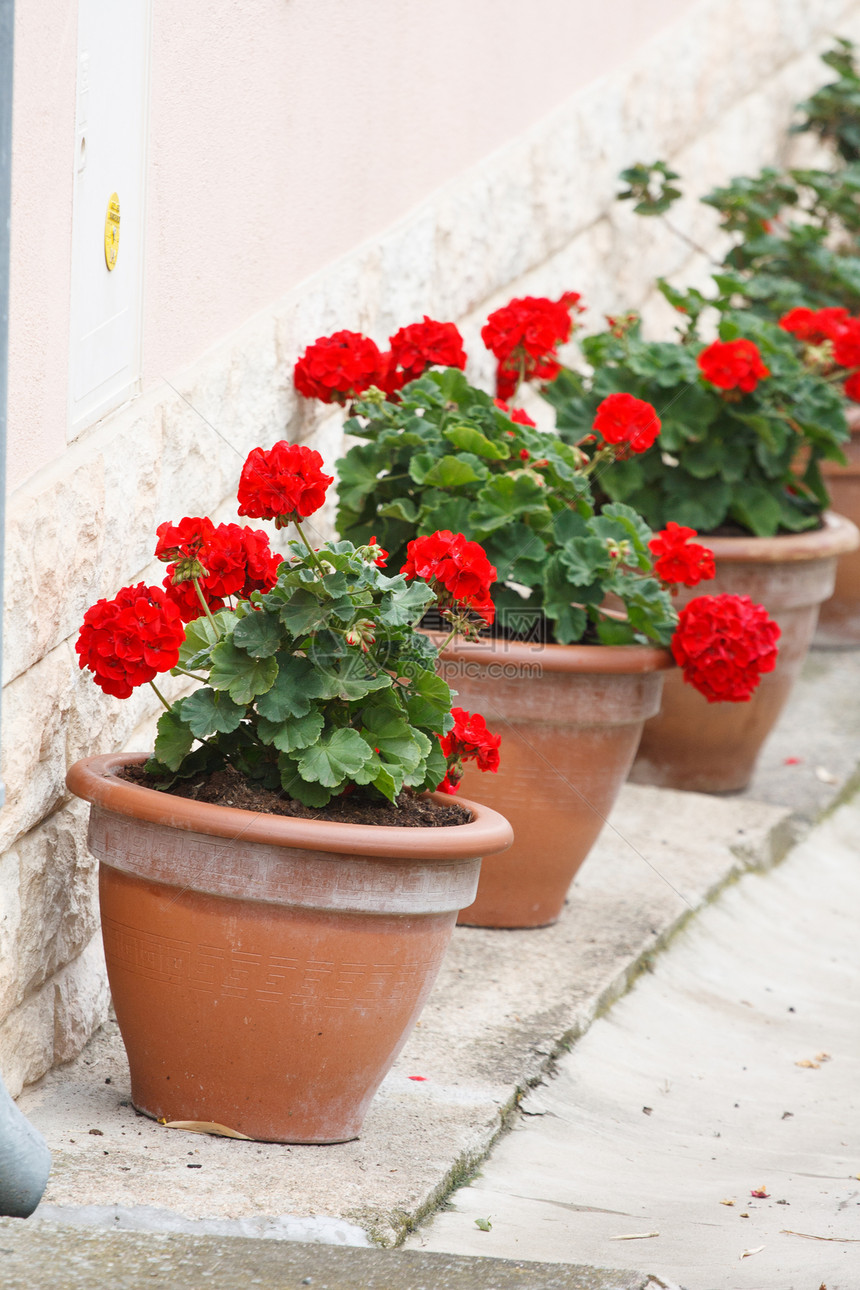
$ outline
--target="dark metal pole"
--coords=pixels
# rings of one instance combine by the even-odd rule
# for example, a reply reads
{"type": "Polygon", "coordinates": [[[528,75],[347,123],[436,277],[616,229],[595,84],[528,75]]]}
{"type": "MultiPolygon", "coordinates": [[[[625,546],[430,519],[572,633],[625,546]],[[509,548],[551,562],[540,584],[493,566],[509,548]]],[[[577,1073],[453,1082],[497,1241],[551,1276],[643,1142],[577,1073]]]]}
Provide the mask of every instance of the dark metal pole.
{"type": "MultiPolygon", "coordinates": [[[[11,145],[13,62],[14,0],[0,0],[0,587],[2,583],[5,525],[5,465],[7,397],[11,174],[11,145]]],[[[37,1206],[44,1192],[51,1165],[51,1156],[44,1139],[15,1106],[0,1079],[0,1215],[27,1217],[37,1206]]],[[[0,662],[2,662],[2,608],[0,608],[0,662]]],[[[0,809],[5,799],[5,789],[0,779],[0,809]]]]}

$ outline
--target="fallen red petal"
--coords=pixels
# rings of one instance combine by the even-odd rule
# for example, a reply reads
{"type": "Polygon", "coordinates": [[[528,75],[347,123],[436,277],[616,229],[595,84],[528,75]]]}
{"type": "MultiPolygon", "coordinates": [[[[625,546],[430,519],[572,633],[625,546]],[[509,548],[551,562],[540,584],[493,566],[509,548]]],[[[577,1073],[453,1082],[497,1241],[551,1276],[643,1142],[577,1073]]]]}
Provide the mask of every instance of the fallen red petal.
{"type": "Polygon", "coordinates": [[[416,1081],[426,1081],[426,1077],[418,1075],[414,1075],[407,1077],[411,1080],[416,1081]]]}

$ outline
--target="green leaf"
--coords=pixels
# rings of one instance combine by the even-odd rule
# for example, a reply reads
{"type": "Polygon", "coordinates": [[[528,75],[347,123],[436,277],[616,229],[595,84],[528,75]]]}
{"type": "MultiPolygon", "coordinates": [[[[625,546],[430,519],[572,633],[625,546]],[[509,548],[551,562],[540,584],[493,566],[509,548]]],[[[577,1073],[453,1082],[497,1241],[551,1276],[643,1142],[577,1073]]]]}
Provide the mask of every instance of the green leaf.
{"type": "Polygon", "coordinates": [[[461,449],[491,460],[503,460],[510,457],[510,450],[506,444],[495,443],[474,427],[466,425],[458,425],[443,431],[444,437],[461,449]]]}
{"type": "Polygon", "coordinates": [[[428,669],[420,669],[409,673],[409,685],[406,700],[406,707],[409,721],[412,725],[433,730],[440,730],[445,716],[450,710],[452,697],[450,688],[444,680],[428,669]]]}
{"type": "Polygon", "coordinates": [[[343,595],[334,599],[321,600],[314,592],[305,588],[299,588],[292,593],[289,600],[280,608],[280,620],[294,636],[299,638],[324,626],[334,617],[344,622],[354,615],[355,607],[349,595],[343,595]]]}
{"type": "Polygon", "coordinates": [[[232,611],[223,610],[214,616],[215,626],[204,615],[186,624],[185,631],[185,640],[180,648],[178,661],[180,666],[191,669],[208,662],[209,652],[222,636],[229,634],[237,622],[237,617],[232,611]]]}
{"type": "Polygon", "coordinates": [[[779,529],[781,517],[781,508],[779,499],[766,487],[744,482],[734,489],[730,513],[739,523],[757,536],[774,536],[779,529]]]}
{"type": "Polygon", "coordinates": [[[605,538],[610,535],[604,526],[599,524],[599,520],[609,521],[615,526],[621,540],[629,539],[638,555],[647,552],[652,533],[650,528],[635,509],[621,502],[612,502],[602,507],[601,516],[589,522],[589,527],[598,535],[605,538]]]}
{"type": "Polygon", "coordinates": [[[212,651],[212,666],[210,674],[210,684],[215,689],[228,691],[232,700],[245,707],[257,696],[263,694],[271,688],[278,674],[278,665],[275,658],[253,659],[227,639],[220,642],[212,651]]]}
{"type": "Polygon", "coordinates": [[[233,643],[253,657],[268,658],[276,653],[281,643],[281,631],[279,622],[277,617],[264,611],[256,611],[247,614],[235,627],[232,637],[233,643]]]}
{"type": "Polygon", "coordinates": [[[380,622],[392,627],[409,625],[419,620],[425,611],[436,600],[433,592],[422,580],[413,580],[408,582],[404,580],[403,585],[394,589],[383,597],[378,614],[380,622]]]}
{"type": "Polygon", "coordinates": [[[407,497],[398,497],[377,508],[377,515],[398,519],[411,524],[416,524],[418,517],[418,510],[414,501],[407,497]]]}
{"type": "Polygon", "coordinates": [[[601,643],[609,645],[629,644],[635,642],[635,634],[631,625],[627,622],[604,618],[596,623],[596,630],[601,643]]]}
{"type": "Polygon", "coordinates": [[[404,779],[407,784],[419,790],[432,791],[436,790],[444,778],[447,768],[447,763],[438,739],[433,738],[432,747],[423,765],[424,776],[419,779],[420,768],[404,779]]]}
{"type": "Polygon", "coordinates": [[[182,720],[198,739],[205,739],[216,733],[229,733],[237,728],[245,715],[246,708],[236,704],[226,691],[217,691],[208,687],[202,687],[183,700],[181,710],[182,720]]]}
{"type": "Polygon", "coordinates": [[[544,582],[544,607],[546,615],[554,621],[554,634],[559,643],[571,643],[579,639],[585,630],[588,622],[586,609],[571,604],[573,597],[572,589],[559,552],[548,560],[544,582]]]}
{"type": "Polygon", "coordinates": [[[355,445],[337,462],[338,478],[338,489],[340,504],[348,509],[358,512],[362,510],[365,498],[376,490],[378,483],[378,473],[386,466],[386,454],[375,443],[355,445]]]}
{"type": "Polygon", "coordinates": [[[487,535],[508,524],[512,520],[527,514],[539,514],[549,523],[550,515],[546,500],[546,491],[536,479],[526,471],[515,476],[511,474],[494,477],[478,494],[476,500],[477,504],[473,510],[473,531],[477,534],[487,535]]]}
{"type": "Polygon", "coordinates": [[[273,722],[261,717],[257,723],[257,731],[261,740],[266,744],[273,746],[283,753],[290,753],[307,747],[315,742],[321,734],[324,727],[324,716],[318,709],[313,709],[301,717],[288,719],[281,723],[273,722]]]}
{"type": "Polygon", "coordinates": [[[288,796],[308,807],[319,808],[327,805],[333,795],[330,790],[317,783],[311,783],[302,778],[293,757],[287,754],[280,754],[278,762],[281,784],[288,796]]]}
{"type": "Polygon", "coordinates": [[[700,534],[710,532],[717,528],[725,519],[731,499],[731,485],[718,478],[693,482],[679,467],[669,477],[663,509],[666,517],[681,525],[692,527],[700,534]]]}
{"type": "Polygon", "coordinates": [[[157,761],[166,766],[172,771],[178,770],[183,759],[190,751],[194,740],[191,730],[174,711],[164,711],[157,724],[157,735],[154,747],[154,755],[157,761]]]}
{"type": "Polygon", "coordinates": [[[398,712],[383,708],[370,708],[364,710],[362,734],[367,743],[376,750],[383,761],[394,764],[403,772],[414,770],[432,748],[429,738],[411,725],[398,712]]]}
{"type": "Polygon", "coordinates": [[[451,488],[458,487],[481,480],[481,476],[470,463],[456,456],[447,455],[438,459],[426,473],[421,483],[427,486],[437,486],[443,488],[451,488]]]}
{"type": "Polygon", "coordinates": [[[356,730],[341,728],[324,737],[314,746],[305,750],[297,760],[298,773],[303,780],[321,784],[329,788],[334,788],[353,778],[373,755],[373,750],[356,730]]]}
{"type": "Polygon", "coordinates": [[[568,584],[574,587],[587,586],[594,582],[601,572],[608,570],[610,566],[610,558],[605,541],[597,537],[573,538],[566,543],[559,553],[559,557],[566,573],[568,584]]]}
{"type": "Polygon", "coordinates": [[[306,658],[280,653],[277,657],[278,673],[272,686],[258,698],[255,706],[260,716],[278,725],[289,718],[304,716],[310,709],[311,699],[321,697],[323,688],[319,676],[306,658]]]}

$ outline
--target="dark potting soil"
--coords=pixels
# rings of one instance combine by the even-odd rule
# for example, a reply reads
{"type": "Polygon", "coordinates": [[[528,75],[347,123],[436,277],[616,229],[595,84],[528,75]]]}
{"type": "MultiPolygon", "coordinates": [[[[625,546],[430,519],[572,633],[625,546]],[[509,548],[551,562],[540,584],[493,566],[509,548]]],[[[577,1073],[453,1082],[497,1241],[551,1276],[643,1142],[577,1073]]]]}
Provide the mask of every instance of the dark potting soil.
{"type": "MultiPolygon", "coordinates": [[[[163,791],[175,796],[267,814],[344,823],[407,827],[439,827],[466,824],[473,818],[468,809],[454,800],[441,804],[404,789],[395,804],[370,798],[356,791],[333,800],[323,808],[312,808],[248,780],[235,768],[228,766],[223,769],[176,782],[163,791]]],[[[124,767],[117,772],[119,778],[148,788],[158,788],[158,780],[144,771],[142,763],[124,767]]]]}

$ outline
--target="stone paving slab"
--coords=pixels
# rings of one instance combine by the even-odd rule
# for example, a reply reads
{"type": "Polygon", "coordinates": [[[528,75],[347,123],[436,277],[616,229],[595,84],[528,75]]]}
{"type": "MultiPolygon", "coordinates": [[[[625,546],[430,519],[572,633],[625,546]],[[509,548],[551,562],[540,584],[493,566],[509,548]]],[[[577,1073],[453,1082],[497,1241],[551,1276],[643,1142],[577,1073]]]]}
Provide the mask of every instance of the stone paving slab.
{"type": "Polygon", "coordinates": [[[860,1104],[860,956],[856,950],[860,909],[860,793],[823,822],[774,871],[745,875],[685,928],[658,962],[558,1063],[553,1078],[524,1098],[516,1124],[483,1164],[480,1174],[409,1240],[427,1251],[525,1259],[612,1261],[697,1290],[855,1290],[860,1286],[860,1161],[856,1129],[860,1104]],[[616,1244],[624,1232],[640,1239],[616,1244]]]}
{"type": "Polygon", "coordinates": [[[766,866],[781,858],[792,836],[788,811],[773,805],[627,786],[593,854],[575,882],[559,924],[536,932],[459,928],[423,1017],[373,1103],[360,1140],[336,1146],[284,1146],[230,1140],[169,1129],[138,1115],[131,1106],[127,1064],[115,1023],[104,1026],[76,1061],[53,1071],[20,1098],[20,1107],[47,1139],[55,1161],[41,1213],[52,1220],[99,1221],[92,1206],[112,1206],[133,1219],[143,1206],[168,1211],[181,1220],[276,1220],[281,1235],[341,1242],[396,1244],[479,1164],[513,1113],[524,1091],[551,1070],[556,1059],[627,986],[677,928],[719,888],[749,866],[766,866]]]}
{"type": "Polygon", "coordinates": [[[276,1241],[230,1238],[215,1239],[163,1233],[138,1233],[73,1229],[60,1226],[35,1226],[22,1220],[0,1219],[0,1284],[4,1290],[67,1290],[155,1290],[159,1287],[182,1287],[186,1290],[235,1290],[239,1286],[264,1290],[440,1290],[653,1290],[659,1283],[640,1273],[561,1264],[532,1263],[410,1252],[336,1248],[276,1241]]]}

